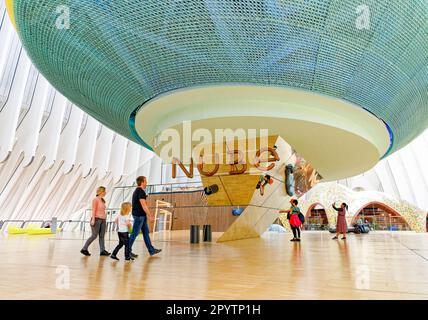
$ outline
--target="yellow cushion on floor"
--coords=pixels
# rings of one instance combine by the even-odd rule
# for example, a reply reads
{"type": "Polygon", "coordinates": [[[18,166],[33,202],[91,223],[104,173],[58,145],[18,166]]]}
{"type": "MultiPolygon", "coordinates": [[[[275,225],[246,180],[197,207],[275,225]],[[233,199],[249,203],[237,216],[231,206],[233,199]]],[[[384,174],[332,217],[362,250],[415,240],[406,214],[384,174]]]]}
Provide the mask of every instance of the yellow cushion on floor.
{"type": "Polygon", "coordinates": [[[27,231],[25,229],[16,227],[17,226],[9,226],[7,232],[8,230],[8,234],[25,234],[27,231]]]}
{"type": "MultiPolygon", "coordinates": [[[[53,234],[51,230],[51,228],[32,228],[27,230],[27,234],[32,235],[38,235],[49,234],[53,234]]],[[[59,228],[58,227],[57,232],[61,232],[61,228],[59,228]]]]}
{"type": "Polygon", "coordinates": [[[49,228],[32,228],[27,230],[27,234],[32,235],[51,234],[52,234],[51,229],[49,228]]]}

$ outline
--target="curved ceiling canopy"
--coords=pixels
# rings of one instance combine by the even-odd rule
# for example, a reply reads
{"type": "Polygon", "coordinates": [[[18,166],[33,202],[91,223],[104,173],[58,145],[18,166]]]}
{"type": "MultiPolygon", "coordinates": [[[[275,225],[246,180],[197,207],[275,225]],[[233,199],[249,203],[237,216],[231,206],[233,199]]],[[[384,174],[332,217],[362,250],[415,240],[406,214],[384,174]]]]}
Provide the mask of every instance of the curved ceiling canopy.
{"type": "Polygon", "coordinates": [[[176,1],[142,0],[73,0],[7,0],[23,43],[36,66],[53,85],[74,103],[113,130],[150,148],[154,146],[155,137],[165,128],[177,127],[184,120],[194,120],[195,126],[210,128],[227,125],[233,128],[262,125],[290,142],[327,179],[340,178],[360,173],[374,165],[380,158],[404,146],[425,129],[428,123],[428,1],[366,0],[363,7],[360,0],[320,0],[316,1],[274,0],[198,0],[176,1]]]}

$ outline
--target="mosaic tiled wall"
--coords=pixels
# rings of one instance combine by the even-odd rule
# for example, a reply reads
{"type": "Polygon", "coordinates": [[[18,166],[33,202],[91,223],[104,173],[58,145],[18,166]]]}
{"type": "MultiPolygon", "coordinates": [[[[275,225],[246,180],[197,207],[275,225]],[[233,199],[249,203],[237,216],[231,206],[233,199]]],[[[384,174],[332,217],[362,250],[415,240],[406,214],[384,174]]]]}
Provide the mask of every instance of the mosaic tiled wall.
{"type": "Polygon", "coordinates": [[[322,0],[302,1],[291,0],[271,1],[262,0],[246,1],[227,0],[205,1],[194,0],[184,1],[132,0],[99,1],[75,0],[13,0],[13,11],[20,36],[27,51],[38,68],[55,87],[74,103],[107,126],[126,137],[136,139],[131,133],[129,119],[136,108],[153,98],[176,89],[228,83],[246,83],[289,87],[316,92],[348,101],[370,111],[390,126],[394,136],[393,152],[405,145],[426,128],[428,123],[427,64],[426,60],[428,20],[426,1],[347,0],[333,1],[322,0]],[[60,23],[65,18],[56,13],[65,6],[70,13],[70,28],[60,23]],[[370,17],[366,24],[359,21],[365,16],[370,17]]]}

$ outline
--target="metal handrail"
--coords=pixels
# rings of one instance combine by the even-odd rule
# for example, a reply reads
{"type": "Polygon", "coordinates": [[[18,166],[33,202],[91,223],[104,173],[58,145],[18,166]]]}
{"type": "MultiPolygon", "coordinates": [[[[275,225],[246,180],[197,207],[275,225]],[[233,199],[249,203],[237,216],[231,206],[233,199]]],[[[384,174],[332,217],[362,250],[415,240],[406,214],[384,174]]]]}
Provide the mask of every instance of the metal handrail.
{"type": "Polygon", "coordinates": [[[8,219],[10,220],[4,220],[0,225],[0,230],[1,230],[3,226],[7,224],[12,222],[17,223],[21,223],[20,228],[22,228],[24,227],[26,223],[33,222],[39,222],[44,223],[44,220],[25,220],[19,219],[21,220],[8,219]]]}
{"type": "MultiPolygon", "coordinates": [[[[11,222],[21,223],[25,222],[25,220],[4,220],[2,226],[2,227],[7,224],[11,222]]],[[[21,225],[22,228],[22,223],[21,225]]],[[[1,231],[1,227],[0,229],[1,231]]]]}
{"type": "Polygon", "coordinates": [[[40,228],[41,227],[43,227],[44,220],[26,220],[22,223],[21,228],[24,228],[25,224],[30,223],[40,222],[41,224],[40,228]]]}
{"type": "MultiPolygon", "coordinates": [[[[152,184],[148,184],[147,187],[161,186],[178,185],[194,184],[198,185],[194,187],[203,187],[203,184],[200,182],[192,182],[188,181],[186,182],[176,182],[166,183],[152,184]]],[[[127,186],[120,186],[113,188],[116,189],[122,189],[131,188],[135,188],[138,186],[134,185],[129,185],[127,186]]]]}
{"type": "Polygon", "coordinates": [[[59,223],[58,227],[61,228],[62,228],[68,223],[82,223],[82,221],[80,220],[58,220],[58,225],[59,223]]]}

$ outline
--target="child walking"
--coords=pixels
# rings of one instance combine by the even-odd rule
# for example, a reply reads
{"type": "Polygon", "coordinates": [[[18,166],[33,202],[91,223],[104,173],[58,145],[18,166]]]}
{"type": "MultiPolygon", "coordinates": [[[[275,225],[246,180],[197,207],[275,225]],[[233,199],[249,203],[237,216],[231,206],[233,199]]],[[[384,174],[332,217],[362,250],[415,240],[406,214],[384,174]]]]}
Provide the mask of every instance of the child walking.
{"type": "Polygon", "coordinates": [[[116,247],[110,257],[115,260],[120,260],[117,258],[117,254],[122,247],[125,246],[125,260],[129,261],[135,259],[131,257],[129,242],[129,230],[131,226],[130,216],[129,216],[132,206],[130,202],[126,202],[121,205],[120,215],[114,220],[118,226],[118,231],[119,243],[116,247]]]}

